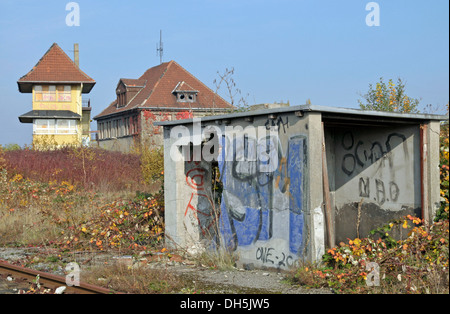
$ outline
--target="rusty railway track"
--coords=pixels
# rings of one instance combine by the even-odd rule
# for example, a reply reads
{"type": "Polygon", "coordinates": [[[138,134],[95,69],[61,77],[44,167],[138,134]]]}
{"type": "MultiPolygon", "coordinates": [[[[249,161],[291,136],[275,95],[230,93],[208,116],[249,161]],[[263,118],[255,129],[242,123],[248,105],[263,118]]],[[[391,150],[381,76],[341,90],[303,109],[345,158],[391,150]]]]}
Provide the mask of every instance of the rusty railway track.
{"type": "Polygon", "coordinates": [[[58,287],[65,286],[66,288],[64,294],[116,294],[116,292],[110,290],[105,288],[85,283],[80,282],[80,286],[67,286],[65,277],[59,276],[52,274],[34,270],[27,268],[10,264],[4,261],[0,261],[0,274],[13,277],[17,281],[23,280],[32,283],[36,278],[39,274],[39,282],[41,286],[54,292],[58,287]]]}

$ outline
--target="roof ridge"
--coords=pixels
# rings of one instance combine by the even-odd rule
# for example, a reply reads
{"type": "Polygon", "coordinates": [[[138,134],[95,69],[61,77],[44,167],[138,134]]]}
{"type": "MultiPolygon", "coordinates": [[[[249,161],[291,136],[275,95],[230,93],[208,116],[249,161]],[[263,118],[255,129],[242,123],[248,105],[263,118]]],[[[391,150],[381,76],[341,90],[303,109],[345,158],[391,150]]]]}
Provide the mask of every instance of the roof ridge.
{"type": "Polygon", "coordinates": [[[129,102],[124,106],[126,107],[133,102],[133,101],[145,88],[147,84],[147,80],[145,80],[145,85],[142,87],[139,86],[140,89],[139,90],[133,97],[133,98],[129,100],[131,101],[127,101],[129,102]]]}
{"type": "Polygon", "coordinates": [[[146,87],[148,80],[144,79],[136,79],[124,78],[120,78],[118,83],[116,87],[117,90],[117,88],[121,82],[126,86],[124,87],[129,87],[127,86],[134,87],[140,87],[141,89],[146,87]],[[145,84],[142,86],[138,85],[134,85],[136,86],[126,84],[125,80],[136,81],[141,81],[145,84]]]}
{"type": "Polygon", "coordinates": [[[56,47],[60,49],[63,54],[68,60],[70,62],[80,71],[82,75],[83,75],[89,80],[94,80],[90,77],[83,71],[81,69],[64,51],[60,46],[55,43],[56,47]]]}
{"type": "Polygon", "coordinates": [[[46,52],[39,60],[33,68],[26,74],[19,79],[18,82],[23,82],[22,80],[33,73],[39,66],[49,54],[49,53],[55,49],[58,49],[59,53],[66,58],[66,60],[71,63],[70,64],[74,66],[77,71],[83,76],[87,79],[87,81],[95,82],[96,81],[89,76],[83,71],[75,63],[64,51],[57,43],[53,43],[49,49],[46,52]]]}
{"type": "Polygon", "coordinates": [[[195,91],[195,92],[198,90],[193,89],[193,87],[188,84],[188,83],[184,81],[180,81],[173,90],[172,93],[174,93],[176,91],[195,91]],[[181,85],[182,86],[185,85],[189,88],[191,89],[181,89],[181,85]]]}
{"type": "MultiPolygon", "coordinates": [[[[153,70],[157,67],[164,65],[166,65],[166,70],[169,63],[170,62],[167,62],[147,69],[137,80],[144,80],[146,81],[146,85],[138,91],[134,97],[128,102],[126,106],[125,106],[121,108],[126,108],[126,110],[130,110],[134,109],[139,108],[141,104],[145,103],[153,92],[154,88],[156,84],[153,85],[153,88],[150,93],[150,94],[143,102],[135,104],[131,106],[129,106],[132,102],[134,100],[142,93],[148,88],[152,87],[151,85],[148,85],[149,81],[145,77],[148,72],[153,70]]],[[[113,100],[115,101],[110,102],[110,104],[100,113],[96,116],[94,118],[100,117],[105,114],[103,113],[106,111],[111,107],[113,106],[117,108],[117,99],[113,100]]],[[[164,75],[166,71],[164,71],[160,78],[158,79],[158,83],[164,75]]],[[[120,84],[120,81],[125,78],[120,78],[118,84],[120,84]]]]}
{"type": "Polygon", "coordinates": [[[39,60],[28,73],[22,76],[18,81],[20,81],[24,78],[30,74],[35,71],[35,70],[42,61],[45,58],[55,45],[58,46],[57,43],[53,43],[47,50],[44,54],[39,60]]]}
{"type": "Polygon", "coordinates": [[[151,90],[149,95],[141,104],[137,104],[137,106],[143,107],[144,105],[150,98],[153,94],[159,84],[159,83],[167,72],[173,63],[173,60],[170,61],[166,63],[167,65],[165,69],[161,75],[158,79],[157,81],[153,86],[152,90],[151,90]]]}

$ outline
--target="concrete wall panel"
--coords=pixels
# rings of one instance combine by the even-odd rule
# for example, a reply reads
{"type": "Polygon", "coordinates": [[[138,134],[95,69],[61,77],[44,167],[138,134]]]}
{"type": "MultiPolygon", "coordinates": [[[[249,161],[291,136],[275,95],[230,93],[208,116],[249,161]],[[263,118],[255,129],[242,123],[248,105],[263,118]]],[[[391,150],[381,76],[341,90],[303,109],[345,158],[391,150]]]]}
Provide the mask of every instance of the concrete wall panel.
{"type": "Polygon", "coordinates": [[[405,126],[403,127],[379,128],[375,127],[341,128],[330,130],[334,135],[334,142],[330,143],[334,150],[334,189],[336,236],[336,242],[352,239],[358,236],[363,237],[367,236],[370,231],[385,224],[391,220],[408,214],[420,216],[421,200],[420,186],[421,180],[420,167],[419,126],[405,126]]]}

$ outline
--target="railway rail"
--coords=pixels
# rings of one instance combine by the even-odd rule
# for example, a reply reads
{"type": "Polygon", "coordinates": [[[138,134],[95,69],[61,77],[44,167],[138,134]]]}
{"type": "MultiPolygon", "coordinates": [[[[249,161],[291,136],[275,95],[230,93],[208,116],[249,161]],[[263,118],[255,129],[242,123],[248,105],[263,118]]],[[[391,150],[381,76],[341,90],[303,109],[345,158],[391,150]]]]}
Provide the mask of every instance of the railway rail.
{"type": "Polygon", "coordinates": [[[85,283],[80,282],[80,284],[76,286],[68,286],[66,283],[66,278],[52,274],[34,270],[27,268],[10,264],[0,260],[0,275],[13,277],[16,282],[23,281],[29,282],[30,286],[36,279],[39,275],[39,282],[41,286],[53,292],[58,288],[63,286],[67,287],[63,294],[117,294],[115,292],[105,288],[85,283]]]}

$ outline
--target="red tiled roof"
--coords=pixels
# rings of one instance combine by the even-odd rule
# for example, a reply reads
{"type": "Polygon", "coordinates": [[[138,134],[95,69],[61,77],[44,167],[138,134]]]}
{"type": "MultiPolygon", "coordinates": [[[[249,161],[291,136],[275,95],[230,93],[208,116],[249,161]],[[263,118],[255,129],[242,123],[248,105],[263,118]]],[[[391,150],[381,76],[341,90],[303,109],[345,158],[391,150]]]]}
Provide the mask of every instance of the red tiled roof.
{"type": "Polygon", "coordinates": [[[173,91],[173,92],[177,91],[178,92],[199,92],[195,90],[190,86],[186,82],[182,81],[183,82],[179,82],[173,91]]]}
{"type": "Polygon", "coordinates": [[[83,72],[68,56],[55,42],[28,74],[25,75],[18,80],[19,90],[21,92],[27,93],[31,92],[31,85],[38,83],[84,83],[83,93],[88,93],[96,83],[93,79],[83,72]]]}
{"type": "Polygon", "coordinates": [[[124,85],[128,87],[145,87],[147,81],[146,80],[132,79],[125,79],[123,78],[119,81],[123,82],[124,85]]]}
{"type": "Polygon", "coordinates": [[[99,119],[103,117],[120,113],[126,111],[139,108],[142,109],[149,108],[153,109],[158,108],[163,109],[168,108],[175,109],[179,108],[185,110],[190,108],[197,109],[206,109],[210,108],[223,109],[230,109],[234,107],[227,102],[190,73],[174,61],[170,61],[148,69],[137,81],[146,81],[145,85],[133,99],[124,107],[117,108],[117,100],[113,101],[109,106],[93,119],[99,119]],[[198,92],[195,102],[185,103],[187,102],[177,102],[177,98],[173,91],[180,82],[184,82],[184,87],[189,86],[190,90],[198,92]]]}

